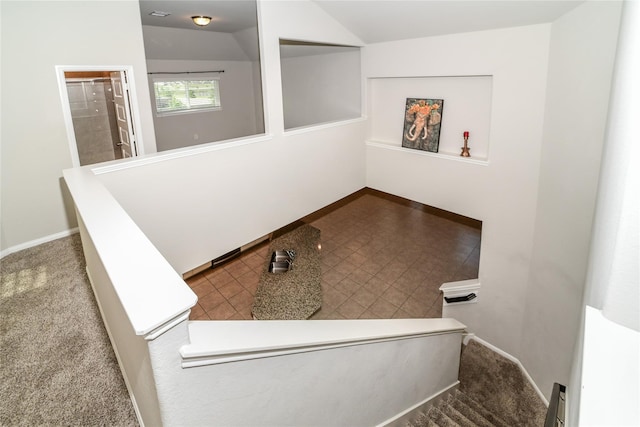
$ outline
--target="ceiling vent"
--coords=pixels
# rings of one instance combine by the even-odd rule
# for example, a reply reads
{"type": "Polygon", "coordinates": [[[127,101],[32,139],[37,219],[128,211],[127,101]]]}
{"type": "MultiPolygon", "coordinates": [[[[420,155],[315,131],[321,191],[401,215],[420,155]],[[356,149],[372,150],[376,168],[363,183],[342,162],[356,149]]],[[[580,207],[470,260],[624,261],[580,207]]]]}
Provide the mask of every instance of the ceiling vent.
{"type": "Polygon", "coordinates": [[[148,14],[151,16],[161,17],[165,17],[171,15],[171,13],[160,11],[155,11],[155,10],[148,14]]]}

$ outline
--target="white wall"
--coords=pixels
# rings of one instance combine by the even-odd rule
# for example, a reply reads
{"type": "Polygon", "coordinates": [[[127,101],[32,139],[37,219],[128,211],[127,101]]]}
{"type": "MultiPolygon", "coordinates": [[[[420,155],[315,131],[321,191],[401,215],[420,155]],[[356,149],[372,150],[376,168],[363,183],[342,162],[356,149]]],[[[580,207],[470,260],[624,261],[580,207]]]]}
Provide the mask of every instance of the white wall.
{"type": "Polygon", "coordinates": [[[231,34],[237,43],[249,60],[255,62],[259,61],[260,57],[258,31],[258,27],[253,27],[241,30],[231,34]]]}
{"type": "Polygon", "coordinates": [[[541,25],[369,45],[363,49],[363,69],[365,77],[492,76],[492,101],[490,129],[490,151],[487,163],[465,162],[458,156],[445,157],[428,155],[413,150],[369,144],[367,148],[367,186],[483,221],[481,254],[479,275],[482,286],[482,299],[469,310],[458,309],[454,315],[483,339],[517,357],[519,353],[527,282],[531,260],[545,101],[548,50],[551,25],[541,25]],[[417,51],[430,53],[426,55],[414,55],[417,51]]]}
{"type": "Polygon", "coordinates": [[[155,152],[155,143],[147,83],[138,1],[114,1],[77,2],[73,1],[0,1],[1,13],[2,96],[1,199],[0,250],[6,253],[69,230],[77,225],[72,204],[61,181],[62,170],[72,166],[68,138],[63,117],[55,65],[131,65],[134,71],[133,75],[140,109],[138,116],[142,130],[145,153],[155,152]],[[24,16],[30,16],[30,24],[25,25],[24,16]]]}
{"type": "Polygon", "coordinates": [[[281,50],[281,68],[283,93],[285,129],[287,129],[346,119],[361,117],[361,68],[360,52],[359,48],[353,48],[349,51],[321,54],[322,50],[332,48],[320,46],[300,46],[282,45],[281,50]],[[287,53],[293,53],[299,49],[307,50],[312,49],[317,52],[300,56],[287,56],[287,53]]]}
{"type": "Polygon", "coordinates": [[[249,61],[220,61],[154,60],[147,60],[148,72],[203,71],[224,70],[224,73],[214,73],[189,75],[171,74],[149,75],[149,91],[153,93],[153,78],[206,76],[219,78],[221,109],[214,111],[202,111],[169,115],[157,115],[154,108],[153,116],[158,152],[205,143],[243,137],[265,132],[263,128],[257,126],[263,120],[257,120],[255,102],[262,103],[262,96],[255,96],[254,89],[253,63],[249,61]]]}
{"type": "Polygon", "coordinates": [[[640,114],[640,105],[637,94],[637,77],[640,72],[640,60],[637,49],[640,42],[640,5],[636,2],[625,2],[623,7],[603,156],[584,297],[582,301],[583,317],[574,356],[569,398],[569,406],[572,423],[583,425],[640,425],[640,410],[637,403],[640,399],[640,302],[639,276],[640,272],[640,152],[637,142],[637,119],[640,114]]]}
{"type": "Polygon", "coordinates": [[[262,91],[262,82],[260,58],[258,31],[257,27],[253,27],[233,33],[233,36],[249,59],[252,61],[253,79],[253,90],[255,98],[255,106],[256,128],[262,130],[259,132],[264,132],[264,117],[262,91]]]}
{"type": "Polygon", "coordinates": [[[260,140],[247,145],[235,146],[223,144],[196,155],[189,155],[134,168],[98,175],[100,179],[148,237],[179,273],[184,273],[242,245],[246,244],[364,187],[364,153],[363,147],[364,121],[301,134],[260,140]],[[146,181],[143,194],[131,190],[130,182],[146,181]]]}
{"type": "MultiPolygon", "coordinates": [[[[156,60],[194,60],[245,61],[250,60],[241,45],[236,39],[233,34],[193,29],[172,28],[144,25],[143,29],[146,58],[156,60]]],[[[248,42],[247,34],[242,33],[248,42]]]]}
{"type": "Polygon", "coordinates": [[[553,23],[552,28],[544,131],[541,155],[539,186],[531,267],[525,299],[520,359],[545,393],[550,393],[554,381],[568,386],[575,340],[579,333],[579,325],[596,196],[609,101],[610,86],[617,41],[621,2],[585,2],[553,23]]]}

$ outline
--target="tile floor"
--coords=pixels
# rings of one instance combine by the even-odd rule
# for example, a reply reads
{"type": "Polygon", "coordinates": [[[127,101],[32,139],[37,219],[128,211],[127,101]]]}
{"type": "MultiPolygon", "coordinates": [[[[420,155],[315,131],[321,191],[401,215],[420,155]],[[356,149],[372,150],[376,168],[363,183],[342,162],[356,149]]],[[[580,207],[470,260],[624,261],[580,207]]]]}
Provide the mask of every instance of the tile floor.
{"type": "MultiPolygon", "coordinates": [[[[311,215],[310,224],[321,230],[323,307],[310,319],[405,318],[428,317],[442,317],[442,296],[438,288],[442,283],[478,277],[481,233],[479,229],[428,213],[413,203],[400,203],[372,192],[366,192],[361,196],[322,215],[311,215]]],[[[186,280],[200,299],[189,317],[193,320],[218,320],[251,319],[251,307],[260,276],[266,265],[268,242],[264,242],[226,264],[200,273],[186,280]]]]}

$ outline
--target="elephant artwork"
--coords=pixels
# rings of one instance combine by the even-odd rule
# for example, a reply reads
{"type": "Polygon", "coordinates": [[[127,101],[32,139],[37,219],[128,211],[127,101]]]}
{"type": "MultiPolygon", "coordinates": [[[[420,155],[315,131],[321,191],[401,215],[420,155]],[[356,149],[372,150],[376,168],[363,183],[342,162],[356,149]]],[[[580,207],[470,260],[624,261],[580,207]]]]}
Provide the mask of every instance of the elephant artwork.
{"type": "Polygon", "coordinates": [[[432,152],[438,152],[443,103],[443,99],[429,99],[407,98],[406,104],[404,124],[404,130],[402,142],[403,147],[422,150],[432,152]]]}

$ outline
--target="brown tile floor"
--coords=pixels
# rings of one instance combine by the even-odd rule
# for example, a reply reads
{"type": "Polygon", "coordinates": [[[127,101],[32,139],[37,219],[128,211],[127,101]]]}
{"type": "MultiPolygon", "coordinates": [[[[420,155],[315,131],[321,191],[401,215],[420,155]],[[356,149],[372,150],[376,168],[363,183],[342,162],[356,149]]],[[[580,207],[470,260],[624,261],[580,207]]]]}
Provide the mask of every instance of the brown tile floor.
{"type": "MultiPolygon", "coordinates": [[[[366,193],[356,199],[314,220],[310,224],[321,230],[323,307],[310,319],[405,318],[428,317],[442,317],[442,296],[438,288],[444,282],[468,279],[478,277],[481,230],[426,212],[422,209],[370,193],[366,193]]],[[[256,289],[268,255],[268,241],[224,265],[201,273],[186,280],[200,299],[189,317],[193,320],[251,319],[251,308],[256,289]]]]}

